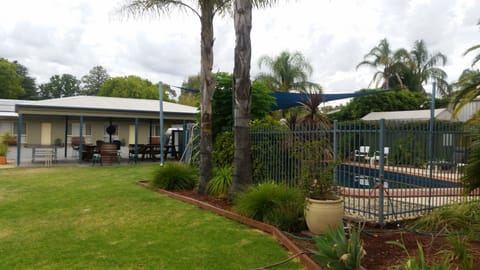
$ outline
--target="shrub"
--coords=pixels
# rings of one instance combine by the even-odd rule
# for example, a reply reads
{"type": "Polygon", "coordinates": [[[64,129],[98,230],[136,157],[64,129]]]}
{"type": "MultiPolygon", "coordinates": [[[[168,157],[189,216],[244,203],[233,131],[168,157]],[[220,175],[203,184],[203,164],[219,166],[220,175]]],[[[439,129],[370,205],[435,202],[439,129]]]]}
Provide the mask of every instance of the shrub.
{"type": "Polygon", "coordinates": [[[226,132],[228,131],[220,133],[216,138],[213,147],[213,151],[212,156],[214,165],[220,167],[232,166],[234,157],[234,136],[232,132],[226,132]]]}
{"type": "Polygon", "coordinates": [[[446,233],[459,232],[468,236],[474,240],[480,240],[480,237],[478,233],[480,230],[480,204],[474,201],[470,202],[458,203],[437,208],[427,215],[417,220],[409,226],[409,229],[417,230],[425,232],[433,232],[437,233],[442,232],[446,233]]]}
{"type": "Polygon", "coordinates": [[[214,168],[213,174],[214,174],[213,178],[208,182],[207,187],[207,192],[212,195],[220,197],[226,197],[228,194],[229,189],[232,183],[232,175],[233,171],[232,167],[228,166],[218,168],[214,168]]]}
{"type": "Polygon", "coordinates": [[[198,178],[198,172],[196,168],[177,162],[168,162],[163,166],[158,168],[154,173],[152,184],[157,187],[168,190],[191,190],[195,188],[197,184],[198,178]]]}
{"type": "Polygon", "coordinates": [[[248,190],[243,193],[238,194],[233,203],[233,210],[240,214],[275,226],[282,230],[291,231],[295,231],[304,227],[303,211],[305,198],[300,190],[296,188],[292,188],[285,185],[280,185],[272,183],[263,183],[255,186],[251,186],[248,190]]]}
{"type": "Polygon", "coordinates": [[[361,239],[361,231],[355,228],[352,229],[349,238],[346,237],[343,226],[339,226],[335,229],[329,228],[325,235],[315,237],[316,246],[319,251],[314,252],[313,259],[317,261],[325,269],[363,269],[361,266],[361,260],[367,254],[363,247],[363,243],[361,239]]]}

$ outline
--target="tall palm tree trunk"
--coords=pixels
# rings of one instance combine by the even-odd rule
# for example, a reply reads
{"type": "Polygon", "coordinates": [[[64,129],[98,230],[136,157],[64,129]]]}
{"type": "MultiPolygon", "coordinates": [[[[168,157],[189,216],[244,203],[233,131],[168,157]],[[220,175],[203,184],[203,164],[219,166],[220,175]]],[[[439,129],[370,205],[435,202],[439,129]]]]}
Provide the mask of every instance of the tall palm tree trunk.
{"type": "Polygon", "coordinates": [[[200,177],[198,193],[205,194],[208,181],[211,179],[212,173],[212,151],[213,147],[212,134],[212,101],[215,88],[215,82],[212,77],[213,57],[213,51],[214,37],[213,26],[214,10],[213,1],[200,1],[201,5],[201,70],[200,74],[201,78],[201,130],[200,153],[200,177]]]}
{"type": "Polygon", "coordinates": [[[252,26],[252,4],[251,0],[235,0],[234,5],[234,22],[236,38],[234,69],[234,77],[235,81],[234,88],[235,97],[234,112],[235,121],[234,124],[234,165],[233,180],[229,195],[234,196],[237,192],[242,191],[252,182],[252,167],[250,153],[250,145],[249,124],[251,104],[251,89],[250,74],[251,52],[251,43],[250,34],[252,26]]]}

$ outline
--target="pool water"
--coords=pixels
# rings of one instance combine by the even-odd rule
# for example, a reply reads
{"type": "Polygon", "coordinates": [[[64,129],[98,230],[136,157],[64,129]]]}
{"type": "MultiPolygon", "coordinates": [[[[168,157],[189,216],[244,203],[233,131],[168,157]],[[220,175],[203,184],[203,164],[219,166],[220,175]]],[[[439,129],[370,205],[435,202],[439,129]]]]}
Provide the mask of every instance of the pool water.
{"type": "MultiPolygon", "coordinates": [[[[341,186],[357,188],[364,188],[368,189],[372,188],[379,183],[379,169],[343,164],[336,167],[337,179],[337,184],[341,186]]],[[[433,179],[423,176],[413,175],[396,172],[392,172],[384,171],[384,182],[383,184],[385,188],[413,188],[417,187],[438,188],[453,188],[462,187],[461,183],[455,183],[437,179],[433,179]]]]}

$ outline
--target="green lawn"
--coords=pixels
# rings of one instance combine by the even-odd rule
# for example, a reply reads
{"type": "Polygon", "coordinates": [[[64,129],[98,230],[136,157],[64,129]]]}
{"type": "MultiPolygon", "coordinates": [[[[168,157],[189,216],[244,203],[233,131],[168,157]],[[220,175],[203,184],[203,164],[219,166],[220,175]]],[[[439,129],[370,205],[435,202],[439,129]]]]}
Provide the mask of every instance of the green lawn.
{"type": "MultiPolygon", "coordinates": [[[[270,236],[212,213],[167,197],[136,185],[136,180],[149,179],[157,165],[88,167],[65,167],[0,169],[0,269],[223,269],[248,269],[268,265],[288,257],[288,253],[270,236]]],[[[300,264],[291,262],[275,269],[302,269],[300,264]]]]}

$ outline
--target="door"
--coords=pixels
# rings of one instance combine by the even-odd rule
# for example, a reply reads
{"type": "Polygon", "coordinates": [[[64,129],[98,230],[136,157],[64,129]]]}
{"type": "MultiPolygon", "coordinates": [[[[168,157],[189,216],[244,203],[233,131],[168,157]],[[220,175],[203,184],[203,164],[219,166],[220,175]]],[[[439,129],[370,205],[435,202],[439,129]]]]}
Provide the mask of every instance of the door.
{"type": "Polygon", "coordinates": [[[43,122],[45,123],[41,123],[41,145],[50,145],[52,144],[51,135],[52,127],[51,123],[49,123],[43,122]]]}
{"type": "Polygon", "coordinates": [[[129,125],[129,136],[128,143],[130,144],[134,144],[135,142],[135,125],[129,125]]]}

